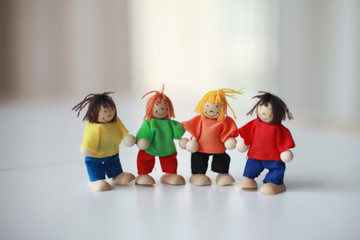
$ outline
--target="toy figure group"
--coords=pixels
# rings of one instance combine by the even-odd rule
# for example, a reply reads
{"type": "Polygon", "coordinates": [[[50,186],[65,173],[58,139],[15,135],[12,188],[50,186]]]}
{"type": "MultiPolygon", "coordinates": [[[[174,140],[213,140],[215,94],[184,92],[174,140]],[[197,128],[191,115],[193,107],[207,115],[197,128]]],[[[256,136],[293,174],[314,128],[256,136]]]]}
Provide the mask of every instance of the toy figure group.
{"type": "Polygon", "coordinates": [[[205,175],[208,167],[209,156],[212,156],[211,170],[217,173],[216,184],[223,186],[234,184],[235,180],[229,173],[230,156],[226,152],[227,148],[231,150],[236,147],[240,152],[248,152],[243,178],[239,185],[243,189],[257,189],[257,184],[255,180],[265,168],[269,170],[259,191],[264,194],[277,194],[286,190],[284,182],[285,163],[292,161],[293,155],[289,149],[295,147],[295,145],[289,130],[280,123],[287,118],[292,120],[292,116],[284,102],[276,96],[267,92],[258,92],[261,94],[254,97],[260,99],[247,115],[252,115],[256,110],[257,118],[238,129],[234,121],[227,113],[228,106],[236,119],[234,112],[227,101],[227,97],[235,98],[235,94],[242,94],[241,90],[222,89],[208,92],[197,105],[195,112],[200,114],[189,120],[181,123],[171,119],[175,117],[172,102],[163,92],[164,87],[161,92],[157,91],[148,92],[142,98],[149,94],[153,94],[147,101],[144,121],[137,133],[136,137],[130,134],[118,117],[115,104],[108,92],[101,94],[90,94],[81,102],[73,108],[79,115],[82,109],[88,105],[88,110],[83,120],[87,122],[85,126],[83,141],[81,145],[81,152],[85,157],[85,162],[90,180],[87,185],[92,189],[98,191],[104,191],[112,189],[110,183],[121,185],[125,185],[134,180],[135,176],[131,173],[123,172],[119,157],[119,144],[123,141],[126,146],[130,147],[136,144],[139,149],[137,160],[138,175],[135,180],[137,185],[153,185],[156,181],[150,176],[155,164],[155,156],[159,158],[162,170],[165,174],[161,177],[161,181],[173,185],[185,185],[185,179],[177,173],[177,153],[174,139],[178,139],[180,148],[188,150],[191,154],[191,183],[198,186],[204,186],[211,185],[211,179],[205,175]],[[182,137],[187,130],[192,136],[190,140],[182,137]],[[240,135],[241,139],[237,143],[235,139],[240,135]],[[105,175],[109,178],[109,182],[105,181],[105,175]]]}

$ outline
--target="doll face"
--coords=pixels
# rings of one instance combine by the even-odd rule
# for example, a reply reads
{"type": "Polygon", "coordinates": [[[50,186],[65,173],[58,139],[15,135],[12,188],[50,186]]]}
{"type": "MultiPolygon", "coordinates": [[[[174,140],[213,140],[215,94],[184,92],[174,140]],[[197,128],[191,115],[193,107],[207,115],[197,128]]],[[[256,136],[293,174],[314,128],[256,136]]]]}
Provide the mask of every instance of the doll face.
{"type": "Polygon", "coordinates": [[[153,110],[152,112],[153,118],[160,119],[161,119],[165,118],[168,114],[168,108],[166,103],[162,101],[159,103],[154,104],[153,110]]]}
{"type": "Polygon", "coordinates": [[[115,115],[115,109],[114,109],[110,107],[105,107],[105,109],[102,105],[101,107],[98,114],[98,122],[101,123],[107,123],[112,121],[115,115]]]}
{"type": "Polygon", "coordinates": [[[257,108],[257,114],[261,121],[268,123],[272,121],[273,117],[272,106],[269,102],[268,105],[259,105],[257,108]]]}
{"type": "Polygon", "coordinates": [[[221,112],[221,105],[219,104],[213,103],[215,104],[205,103],[203,107],[204,114],[209,118],[216,119],[218,118],[221,112]]]}

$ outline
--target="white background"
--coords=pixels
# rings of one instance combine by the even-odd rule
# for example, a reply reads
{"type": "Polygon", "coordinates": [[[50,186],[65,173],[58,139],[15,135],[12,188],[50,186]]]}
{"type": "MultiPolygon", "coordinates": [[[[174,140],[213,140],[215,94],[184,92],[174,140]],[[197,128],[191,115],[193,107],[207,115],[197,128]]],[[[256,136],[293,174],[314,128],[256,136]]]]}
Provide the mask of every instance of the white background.
{"type": "MultiPolygon", "coordinates": [[[[360,99],[358,92],[360,85],[360,2],[356,0],[255,0],[224,1],[208,0],[132,0],[125,1],[65,0],[61,1],[33,0],[5,0],[0,2],[0,142],[0,239],[220,239],[356,239],[360,234],[358,223],[360,219],[359,203],[360,99]],[[83,158],[79,152],[84,124],[70,109],[89,93],[113,91],[120,118],[133,135],[141,125],[146,101],[139,99],[148,91],[161,89],[162,83],[175,108],[176,120],[183,121],[195,116],[193,110],[204,94],[211,90],[221,88],[245,89],[245,94],[229,101],[238,118],[236,122],[239,127],[255,117],[245,115],[257,101],[251,98],[260,90],[269,91],[281,97],[287,104],[295,119],[283,123],[292,133],[296,144],[294,161],[288,164],[285,179],[288,191],[276,196],[264,196],[256,192],[246,192],[238,189],[247,156],[231,150],[230,172],[235,178],[235,185],[227,187],[197,187],[189,184],[190,170],[190,154],[180,149],[178,172],[186,178],[188,184],[176,187],[163,184],[159,181],[162,173],[158,161],[152,174],[158,184],[149,188],[136,186],[116,187],[111,192],[95,193],[86,188],[88,178],[83,158]]],[[[130,148],[121,145],[120,157],[124,170],[136,174],[136,147],[130,148]]],[[[216,175],[209,170],[208,175],[214,182],[216,175]]],[[[257,179],[260,187],[264,173],[257,179]]]]}

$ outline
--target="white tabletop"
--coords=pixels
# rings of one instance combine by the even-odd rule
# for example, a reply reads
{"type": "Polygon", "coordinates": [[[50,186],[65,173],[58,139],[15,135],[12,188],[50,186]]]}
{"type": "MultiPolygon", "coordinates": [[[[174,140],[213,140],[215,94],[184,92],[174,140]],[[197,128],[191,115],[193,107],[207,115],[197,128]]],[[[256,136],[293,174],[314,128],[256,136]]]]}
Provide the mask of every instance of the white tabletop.
{"type": "MultiPolygon", "coordinates": [[[[221,187],[214,184],[216,175],[208,169],[208,175],[213,181],[212,186],[202,187],[193,186],[189,183],[190,171],[190,154],[178,148],[179,172],[187,179],[186,186],[170,186],[160,182],[162,172],[158,161],[152,175],[158,183],[153,187],[136,186],[133,182],[127,186],[114,186],[113,190],[108,192],[94,192],[85,187],[88,178],[83,158],[79,152],[84,122],[75,118],[75,113],[70,111],[72,101],[66,102],[17,104],[0,106],[0,125],[1,129],[0,144],[1,159],[0,166],[0,239],[259,239],[357,239],[360,235],[359,223],[360,219],[360,178],[358,173],[360,168],[360,138],[358,133],[348,133],[320,127],[314,127],[293,121],[286,124],[291,131],[297,145],[294,151],[295,159],[287,165],[285,181],[288,191],[274,196],[265,196],[255,191],[243,191],[237,187],[242,178],[246,155],[235,151],[228,152],[232,158],[230,171],[236,181],[233,186],[221,187]]],[[[121,145],[120,157],[124,170],[136,174],[136,147],[130,148],[121,145]]],[[[141,123],[141,113],[120,116],[130,132],[136,133],[141,123]]],[[[264,173],[256,180],[260,186],[264,177],[264,173]]],[[[240,118],[237,125],[243,124],[245,120],[240,118]]]]}

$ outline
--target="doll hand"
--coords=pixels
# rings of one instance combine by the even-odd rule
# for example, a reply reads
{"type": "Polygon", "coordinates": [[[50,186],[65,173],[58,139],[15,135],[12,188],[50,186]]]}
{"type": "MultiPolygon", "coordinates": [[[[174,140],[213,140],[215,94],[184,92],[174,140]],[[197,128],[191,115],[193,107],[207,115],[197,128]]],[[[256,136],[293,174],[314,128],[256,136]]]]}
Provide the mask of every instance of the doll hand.
{"type": "Polygon", "coordinates": [[[132,135],[131,134],[127,134],[124,138],[123,141],[124,145],[128,147],[132,147],[135,143],[136,142],[136,138],[132,135]]]}
{"type": "Polygon", "coordinates": [[[179,141],[179,144],[180,148],[185,149],[186,149],[186,145],[189,140],[190,139],[185,138],[181,138],[179,141]]]}
{"type": "Polygon", "coordinates": [[[224,145],[226,149],[228,149],[233,150],[236,146],[236,140],[233,138],[229,138],[225,141],[224,145]]]}
{"type": "Polygon", "coordinates": [[[189,152],[193,153],[197,151],[198,149],[198,144],[196,140],[189,140],[186,144],[186,148],[189,152]]]}
{"type": "Polygon", "coordinates": [[[140,150],[144,150],[148,148],[149,146],[149,144],[147,140],[143,138],[140,138],[137,143],[137,145],[140,150]]]}
{"type": "Polygon", "coordinates": [[[290,162],[293,158],[293,153],[289,150],[282,152],[280,155],[281,162],[282,161],[286,163],[290,162]]]}
{"type": "Polygon", "coordinates": [[[85,156],[90,156],[94,153],[88,149],[84,147],[81,147],[80,151],[82,155],[83,154],[85,156]]]}
{"type": "Polygon", "coordinates": [[[236,147],[238,151],[243,153],[247,151],[249,148],[250,147],[244,144],[244,140],[242,139],[240,139],[236,145],[236,147]]]}

